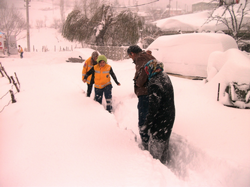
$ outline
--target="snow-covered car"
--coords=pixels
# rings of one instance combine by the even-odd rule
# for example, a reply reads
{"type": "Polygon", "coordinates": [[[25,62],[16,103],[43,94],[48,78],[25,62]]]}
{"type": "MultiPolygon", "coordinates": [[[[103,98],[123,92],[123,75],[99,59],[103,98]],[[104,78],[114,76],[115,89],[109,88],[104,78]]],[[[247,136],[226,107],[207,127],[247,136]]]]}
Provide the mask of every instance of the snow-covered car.
{"type": "Polygon", "coordinates": [[[218,85],[218,91],[217,100],[223,104],[227,106],[231,106],[245,109],[246,108],[250,108],[250,57],[246,53],[241,51],[237,49],[230,49],[224,52],[215,52],[211,54],[208,61],[207,74],[208,74],[207,81],[208,82],[214,85],[218,85]]]}
{"type": "Polygon", "coordinates": [[[160,61],[164,63],[166,72],[188,76],[192,76],[207,77],[207,65],[209,56],[212,52],[216,51],[220,51],[222,52],[232,48],[238,49],[237,44],[234,39],[230,36],[225,34],[211,33],[192,33],[190,34],[182,34],[158,37],[152,44],[150,44],[146,50],[151,50],[153,55],[160,61]]]}

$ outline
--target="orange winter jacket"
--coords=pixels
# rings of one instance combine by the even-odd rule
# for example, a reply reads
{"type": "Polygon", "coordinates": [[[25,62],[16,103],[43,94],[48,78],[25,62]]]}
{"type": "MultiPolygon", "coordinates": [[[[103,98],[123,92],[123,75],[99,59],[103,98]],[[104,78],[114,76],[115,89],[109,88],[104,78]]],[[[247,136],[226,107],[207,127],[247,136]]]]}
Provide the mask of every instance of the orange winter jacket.
{"type": "Polygon", "coordinates": [[[99,64],[94,66],[95,74],[95,87],[101,89],[110,84],[111,84],[110,76],[110,72],[111,66],[107,64],[105,64],[105,66],[101,68],[99,65],[99,64]]]}
{"type": "Polygon", "coordinates": [[[115,74],[114,74],[113,70],[111,66],[107,64],[105,64],[105,66],[101,68],[99,65],[100,64],[97,64],[87,72],[84,78],[85,79],[87,79],[90,75],[94,75],[95,88],[102,89],[106,86],[111,84],[111,81],[110,76],[111,76],[117,85],[121,85],[120,84],[117,79],[115,74]]]}
{"type": "Polygon", "coordinates": [[[18,50],[19,53],[23,52],[23,48],[20,46],[18,50]]]}
{"type": "MultiPolygon", "coordinates": [[[[84,77],[86,74],[93,66],[92,61],[90,56],[85,62],[82,70],[82,79],[83,81],[84,77]]],[[[87,79],[87,83],[90,84],[91,82],[92,75],[90,75],[87,79]]]]}

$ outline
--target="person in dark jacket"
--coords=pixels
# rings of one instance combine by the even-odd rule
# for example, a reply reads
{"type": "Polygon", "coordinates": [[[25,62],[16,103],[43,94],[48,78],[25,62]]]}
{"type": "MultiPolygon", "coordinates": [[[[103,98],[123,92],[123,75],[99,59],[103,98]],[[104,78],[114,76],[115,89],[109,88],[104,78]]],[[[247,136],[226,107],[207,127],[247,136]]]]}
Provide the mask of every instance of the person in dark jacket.
{"type": "MultiPolygon", "coordinates": [[[[137,45],[132,45],[134,46],[130,46],[127,50],[127,55],[128,53],[129,57],[133,59],[133,63],[135,64],[135,68],[136,70],[134,78],[134,91],[138,98],[138,106],[137,104],[138,112],[138,118],[139,118],[138,122],[139,130],[143,125],[147,115],[148,109],[148,96],[147,87],[148,77],[144,69],[144,65],[149,61],[153,59],[155,59],[152,55],[148,54],[144,51],[137,45]]],[[[148,146],[148,142],[149,138],[148,134],[141,131],[140,130],[140,135],[142,142],[140,145],[141,149],[147,150],[148,146]]]]}
{"type": "Polygon", "coordinates": [[[173,126],[175,118],[174,90],[170,79],[167,73],[163,72],[163,64],[154,59],[148,62],[144,67],[149,79],[148,86],[149,104],[148,113],[144,124],[140,130],[144,133],[148,133],[150,137],[149,140],[148,149],[153,158],[158,159],[164,164],[165,164],[168,158],[168,151],[169,141],[173,126]]]}

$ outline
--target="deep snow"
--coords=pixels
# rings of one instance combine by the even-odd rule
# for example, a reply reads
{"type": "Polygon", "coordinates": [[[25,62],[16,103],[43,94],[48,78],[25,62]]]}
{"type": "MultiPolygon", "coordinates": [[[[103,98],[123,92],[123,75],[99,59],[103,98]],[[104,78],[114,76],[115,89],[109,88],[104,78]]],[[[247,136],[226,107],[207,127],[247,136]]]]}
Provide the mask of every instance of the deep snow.
{"type": "Polygon", "coordinates": [[[150,44],[147,49],[151,50],[156,58],[160,61],[164,63],[166,71],[170,73],[179,74],[189,76],[194,76],[207,77],[207,67],[208,61],[210,54],[216,51],[221,51],[223,52],[229,49],[234,48],[238,49],[237,43],[235,41],[231,36],[223,34],[211,33],[190,33],[188,34],[183,34],[162,36],[158,37],[155,41],[150,44]]]}
{"type": "MultiPolygon", "coordinates": [[[[86,88],[85,84],[81,82],[81,72],[83,64],[65,62],[67,58],[77,53],[86,59],[91,53],[91,49],[79,49],[78,51],[68,52],[25,53],[23,60],[17,56],[1,59],[2,64],[11,76],[16,71],[21,85],[21,92],[15,95],[17,102],[6,107],[0,114],[1,118],[0,135],[0,186],[6,187],[11,186],[228,186],[249,186],[250,166],[249,136],[250,110],[225,107],[214,98],[217,93],[202,81],[189,80],[170,76],[174,86],[176,109],[177,113],[170,144],[172,155],[172,160],[168,167],[156,160],[146,151],[142,151],[137,147],[139,142],[137,123],[137,99],[133,92],[133,82],[134,66],[130,60],[116,62],[109,60],[109,64],[113,67],[121,86],[116,86],[113,82],[113,98],[114,114],[110,114],[100,105],[93,100],[94,93],[88,99],[83,92],[86,88]],[[135,132],[138,142],[135,142],[135,132]]],[[[1,96],[8,91],[9,84],[7,78],[0,78],[1,96]]],[[[5,96],[1,101],[1,108],[9,100],[11,96],[5,96]]]]}
{"type": "MultiPolygon", "coordinates": [[[[216,101],[218,81],[225,81],[225,67],[220,71],[207,84],[203,81],[186,79],[170,76],[174,87],[176,110],[176,119],[171,137],[170,144],[172,159],[168,166],[163,165],[157,160],[153,159],[149,153],[138,148],[139,139],[137,123],[137,99],[133,92],[133,84],[134,66],[131,60],[116,61],[108,60],[121,84],[118,88],[113,82],[113,100],[114,114],[109,114],[105,109],[105,99],[103,106],[93,101],[94,92],[90,98],[85,97],[86,86],[81,80],[81,73],[83,64],[65,62],[68,58],[81,56],[86,60],[91,54],[92,50],[86,48],[76,50],[72,52],[54,52],[54,46],[71,47],[76,45],[66,41],[52,29],[47,28],[38,30],[31,30],[31,49],[35,48],[38,52],[24,53],[24,59],[20,59],[18,55],[0,59],[8,74],[12,75],[16,72],[21,84],[21,91],[17,94],[14,87],[9,84],[8,79],[0,77],[0,187],[60,186],[66,186],[183,186],[188,187],[201,186],[246,187],[250,186],[250,152],[249,148],[250,110],[227,107],[216,101]],[[10,100],[9,89],[13,89],[17,102],[4,107],[10,100]],[[50,51],[42,54],[41,49],[46,44],[50,51]],[[136,135],[138,142],[134,141],[136,135]]],[[[34,19],[31,23],[34,27],[36,19],[46,19],[37,7],[32,13],[34,19]]],[[[51,22],[54,17],[59,16],[55,11],[44,11],[51,22]]],[[[18,41],[24,48],[26,45],[26,39],[18,41]]],[[[234,77],[241,77],[241,71],[236,71],[234,77]]],[[[187,60],[192,62],[193,56],[189,55],[187,60]]],[[[235,53],[235,59],[243,59],[235,53]]],[[[36,6],[35,2],[31,4],[31,9],[36,6]]],[[[40,6],[42,2],[36,2],[40,6]]]]}

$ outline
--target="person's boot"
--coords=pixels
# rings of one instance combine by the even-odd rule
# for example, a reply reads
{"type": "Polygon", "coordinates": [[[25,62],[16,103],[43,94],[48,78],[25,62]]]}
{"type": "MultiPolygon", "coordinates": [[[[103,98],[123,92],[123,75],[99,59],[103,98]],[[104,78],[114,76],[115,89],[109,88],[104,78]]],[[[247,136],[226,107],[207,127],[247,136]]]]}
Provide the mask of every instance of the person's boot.
{"type": "Polygon", "coordinates": [[[148,150],[148,143],[142,142],[143,143],[139,144],[139,148],[141,148],[143,150],[148,150]]]}

